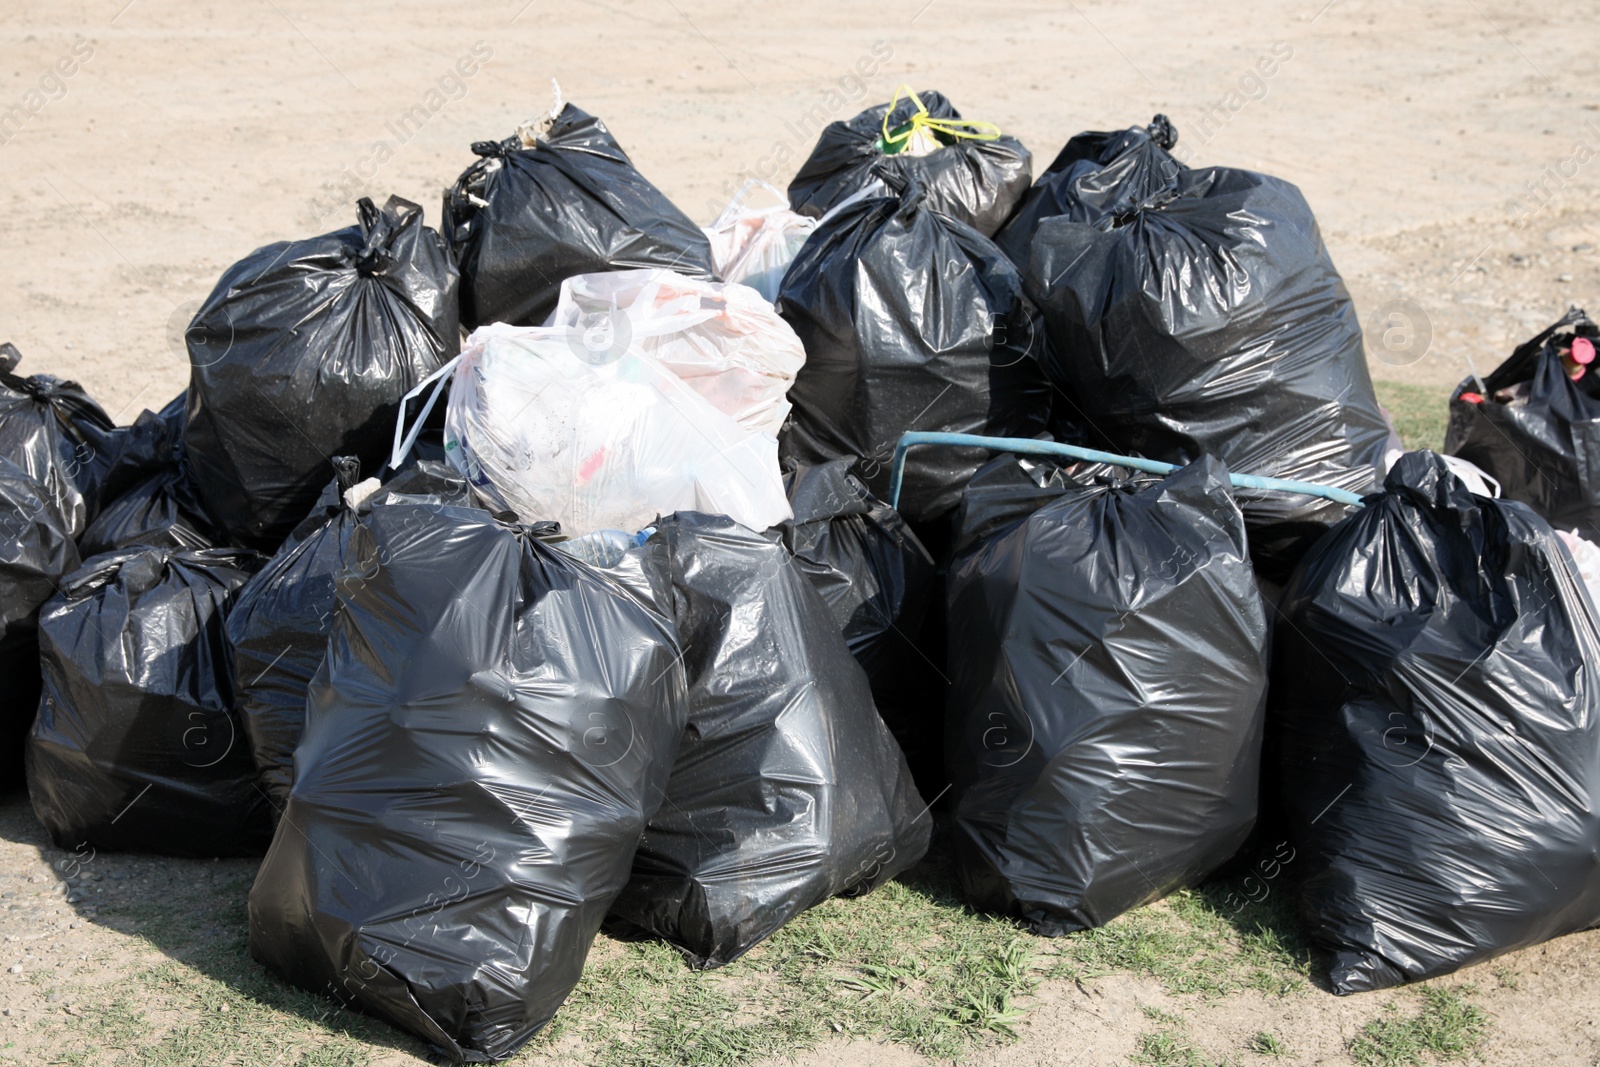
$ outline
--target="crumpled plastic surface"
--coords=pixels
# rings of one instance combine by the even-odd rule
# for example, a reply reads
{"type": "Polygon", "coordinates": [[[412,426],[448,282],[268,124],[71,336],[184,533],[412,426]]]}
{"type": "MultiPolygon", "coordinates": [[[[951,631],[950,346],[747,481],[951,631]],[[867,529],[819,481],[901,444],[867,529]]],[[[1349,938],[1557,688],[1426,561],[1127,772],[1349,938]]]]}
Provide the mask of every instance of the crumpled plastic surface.
{"type": "Polygon", "coordinates": [[[838,893],[864,893],[920,860],[927,848],[932,821],[898,749],[873,707],[870,689],[824,602],[782,546],[721,516],[682,513],[664,519],[644,547],[669,571],[673,609],[688,678],[689,721],[663,802],[640,844],[628,886],[613,906],[613,914],[675,944],[699,967],[721,966],[742,955],[799,913],[838,893]]]}
{"type": "Polygon", "coordinates": [[[766,182],[750,179],[741,188],[705,232],[710,244],[715,274],[726,282],[739,283],[754,289],[770,302],[776,302],[783,276],[801,247],[817,225],[816,219],[790,210],[786,194],[766,182]],[[774,202],[766,206],[752,205],[751,199],[761,193],[769,195],[774,202]]]}
{"type": "Polygon", "coordinates": [[[1341,995],[1430,978],[1600,921],[1600,637],[1590,603],[1556,534],[1524,504],[1471,495],[1433,453],[1409,453],[1389,472],[1383,492],[1317,544],[1301,563],[1281,602],[1284,624],[1276,627],[1269,729],[1281,754],[1275,773],[1303,880],[1302,905],[1314,943],[1331,957],[1332,990],[1341,995]]]}
{"type": "Polygon", "coordinates": [[[54,505],[69,522],[73,537],[79,536],[101,507],[102,487],[111,451],[113,421],[77,383],[43,374],[23,377],[15,373],[22,356],[13,344],[0,344],[0,458],[10,460],[40,482],[54,505]]]}
{"type": "Polygon", "coordinates": [[[37,625],[40,607],[55,594],[63,577],[78,568],[80,559],[67,516],[43,483],[6,457],[0,455],[0,674],[5,683],[0,700],[0,768],[7,786],[21,780],[23,740],[33,722],[39,703],[41,684],[37,625]]]}
{"type": "Polygon", "coordinates": [[[235,704],[263,791],[268,795],[275,823],[286,804],[293,777],[293,755],[304,726],[307,690],[324,657],[336,607],[335,579],[342,567],[359,515],[337,495],[356,483],[359,466],[352,457],[337,457],[333,499],[327,497],[308,520],[241,591],[227,619],[226,630],[233,673],[235,704]]]}
{"type": "MultiPolygon", "coordinates": [[[[875,496],[887,500],[892,453],[902,433],[911,430],[1031,437],[1046,425],[1052,398],[1041,365],[1043,327],[1013,265],[980,233],[933,210],[922,187],[913,184],[897,194],[858,201],[822,223],[800,252],[785,278],[777,308],[803,341],[808,358],[788,396],[795,411],[780,441],[784,458],[811,465],[841,458],[857,458],[855,471],[875,496]]],[[[920,448],[909,453],[900,510],[911,522],[927,522],[955,508],[966,480],[989,456],[975,448],[920,448]]]]}
{"type": "Polygon", "coordinates": [[[192,370],[184,442],[185,460],[206,511],[229,542],[273,552],[310,510],[333,473],[330,456],[351,454],[373,470],[388,456],[399,398],[459,350],[457,275],[441,238],[425,225],[418,206],[392,196],[381,210],[362,198],[359,225],[317,237],[265,246],[228,269],[198,312],[186,334],[192,370]]]}
{"type": "Polygon", "coordinates": [[[472,151],[480,156],[444,195],[443,230],[462,272],[462,321],[469,329],[496,322],[525,326],[541,326],[555,306],[561,281],[574,275],[624,269],[666,269],[697,278],[713,279],[711,248],[704,233],[637,170],[601,120],[567,104],[532,148],[524,148],[519,137],[473,144],[472,151]]]}
{"type": "Polygon", "coordinates": [[[589,567],[480,511],[419,504],[375,507],[353,539],[350,564],[338,581],[340,608],[323,668],[312,685],[290,801],[250,895],[250,944],[254,958],[301,988],[342,1000],[431,1042],[459,1061],[508,1058],[548,1022],[575,983],[605,912],[626,881],[636,845],[662,797],[686,715],[684,674],[671,624],[589,567]]]}
{"type": "Polygon", "coordinates": [[[217,546],[221,536],[205,512],[197,492],[181,462],[186,396],[181,394],[158,413],[143,411],[133,425],[115,428],[110,435],[112,443],[103,496],[104,506],[79,539],[80,554],[85,558],[138,544],[196,549],[217,546]]]}
{"type": "Polygon", "coordinates": [[[261,561],[251,551],[136,547],[93,558],[61,582],[61,592],[40,611],[39,632],[45,691],[27,747],[28,786],[35,813],[59,847],[136,851],[199,857],[260,855],[271,835],[264,795],[256,787],[254,766],[233,706],[222,624],[235,595],[261,561]]]}
{"type": "Polygon", "coordinates": [[[777,462],[777,444],[771,436],[750,431],[722,413],[636,345],[616,348],[598,359],[561,328],[524,328],[496,325],[474,331],[453,373],[446,419],[446,455],[494,510],[512,511],[524,521],[557,521],[566,535],[576,537],[604,529],[639,531],[659,516],[683,509],[727,515],[754,529],[764,529],[790,517],[777,462]]]}
{"type": "Polygon", "coordinates": [[[896,510],[874,497],[849,471],[850,461],[838,460],[813,467],[799,466],[784,474],[794,518],[774,531],[793,556],[792,565],[803,573],[828,605],[855,659],[867,673],[876,708],[900,746],[925,793],[932,780],[942,775],[942,691],[930,693],[925,683],[938,672],[915,644],[934,588],[935,562],[896,510]]]}
{"type": "Polygon", "coordinates": [[[1505,497],[1527,503],[1557,528],[1575,528],[1588,540],[1600,539],[1600,375],[1592,367],[1579,381],[1569,379],[1558,351],[1576,336],[1600,341],[1600,328],[1576,308],[1520,347],[1481,384],[1487,391],[1481,404],[1464,401],[1461,394],[1480,387],[1472,378],[1463,381],[1452,394],[1444,451],[1476,464],[1499,482],[1505,497]],[[1496,400],[1495,393],[1528,382],[1527,393],[1506,404],[1496,400]]]}
{"type": "MultiPolygon", "coordinates": [[[[889,190],[877,168],[885,168],[903,180],[914,180],[926,190],[929,207],[991,236],[1002,226],[1030,185],[1032,154],[1015,138],[1005,134],[995,141],[958,139],[922,156],[906,152],[890,155],[878,147],[890,103],[867,109],[851,119],[830,123],[788,187],[789,202],[795,211],[818,219],[853,194],[870,189],[869,196],[882,196],[889,190]]],[[[917,94],[934,118],[960,119],[961,115],[943,94],[929,89],[917,94]]],[[[890,129],[908,123],[917,106],[909,97],[895,102],[890,129]]]]}
{"type": "Polygon", "coordinates": [[[697,280],[665,270],[635,270],[582,275],[562,281],[559,301],[547,325],[569,330],[577,348],[595,362],[605,362],[625,347],[650,355],[713,406],[748,429],[776,437],[791,407],[785,397],[806,357],[799,338],[768,301],[747,286],[697,280]]]}
{"type": "MultiPolygon", "coordinates": [[[[1347,290],[1323,246],[1314,216],[1297,188],[1282,180],[1234,168],[1184,168],[1148,132],[1136,129],[1119,136],[1088,135],[1063,154],[1086,153],[1041,182],[1057,183],[1064,212],[1041,220],[1031,236],[1027,289],[1044,314],[1050,338],[1046,365],[1069,402],[1058,399],[1057,413],[1087,430],[1091,443],[1115,452],[1183,464],[1208,453],[1220,457],[1235,472],[1328,484],[1364,494],[1379,477],[1387,431],[1368,376],[1360,326],[1347,290]],[[1094,138],[1107,138],[1093,155],[1094,138]]],[[[1239,491],[1257,564],[1280,578],[1316,536],[1344,516],[1347,507],[1325,499],[1273,491],[1239,491]]]]}
{"type": "Polygon", "coordinates": [[[1184,167],[1168,152],[1177,142],[1177,132],[1166,116],[1157,114],[1148,127],[1135,126],[1125,130],[1084,132],[1073,136],[1022,197],[1013,215],[995,236],[995,242],[1023,271],[1028,267],[1031,241],[1040,221],[1064,214],[1091,223],[1108,209],[1113,213],[1137,211],[1142,204],[1161,201],[1176,183],[1184,167]],[[1108,206],[1103,199],[1106,188],[1113,194],[1108,206]]]}
{"type": "Polygon", "coordinates": [[[1092,479],[1079,472],[1002,456],[976,475],[964,499],[948,590],[950,693],[947,724],[956,866],[965,890],[981,905],[1021,916],[1035,932],[1053,936],[1104,924],[1119,914],[1203,879],[1233,856],[1255,825],[1268,670],[1268,632],[1265,610],[1248,557],[1244,524],[1222,463],[1209,456],[1158,481],[1092,479]]]}
{"type": "Polygon", "coordinates": [[[1574,532],[1557,530],[1556,533],[1571,555],[1578,574],[1584,586],[1589,592],[1591,601],[1596,604],[1600,604],[1600,547],[1574,532]]]}
{"type": "Polygon", "coordinates": [[[304,726],[308,688],[324,658],[337,607],[335,581],[342,568],[361,512],[388,503],[436,503],[470,507],[470,491],[452,469],[429,461],[415,463],[396,473],[361,508],[349,505],[343,493],[357,483],[359,466],[352,457],[335,457],[336,478],[310,516],[241,591],[227,619],[226,631],[233,670],[235,702],[263,788],[271,800],[274,822],[287,803],[293,779],[293,756],[304,726]]]}

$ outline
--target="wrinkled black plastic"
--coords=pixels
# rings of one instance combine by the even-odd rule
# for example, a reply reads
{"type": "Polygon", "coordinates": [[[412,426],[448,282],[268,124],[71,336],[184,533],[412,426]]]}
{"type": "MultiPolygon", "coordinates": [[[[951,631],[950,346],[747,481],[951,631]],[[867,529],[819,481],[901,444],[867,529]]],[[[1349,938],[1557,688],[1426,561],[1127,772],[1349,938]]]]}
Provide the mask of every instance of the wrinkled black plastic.
{"type": "Polygon", "coordinates": [[[638,849],[629,884],[613,906],[614,914],[677,945],[699,967],[719,966],[736,959],[804,910],[840,892],[863,893],[912,865],[926,853],[932,821],[897,748],[873,706],[870,689],[824,602],[782,546],[722,516],[681,513],[663,520],[645,546],[670,572],[674,616],[688,677],[689,722],[663,802],[638,849]]]}
{"type": "Polygon", "coordinates": [[[939,672],[915,645],[933,588],[934,560],[896,511],[874,497],[849,471],[850,461],[839,460],[812,467],[802,466],[785,473],[785,486],[795,517],[776,529],[798,568],[826,601],[850,649],[867,674],[876,707],[906,756],[926,796],[931,780],[942,775],[942,686],[932,692],[926,683],[939,672]]]}
{"type": "Polygon", "coordinates": [[[111,460],[106,477],[104,506],[79,539],[80,554],[86,558],[138,544],[196,549],[216,546],[222,538],[206,514],[195,488],[181,462],[183,429],[186,415],[186,395],[181,394],[158,413],[144,411],[132,425],[111,432],[111,460]]]}
{"type": "Polygon", "coordinates": [[[236,708],[258,773],[260,785],[270,800],[274,822],[287,803],[293,778],[293,755],[303,729],[308,688],[323,660],[336,606],[335,578],[343,567],[350,540],[359,519],[356,510],[346,505],[340,494],[359,480],[359,465],[349,456],[334,460],[338,474],[332,490],[288,541],[241,591],[227,621],[226,631],[231,657],[236,708]]]}
{"type": "MultiPolygon", "coordinates": [[[[990,236],[1002,226],[1030,185],[1032,154],[1015,138],[1005,134],[993,142],[937,136],[945,146],[923,156],[884,153],[879,144],[890,103],[868,109],[848,120],[831,122],[821,133],[818,142],[787,188],[792,209],[818,219],[842,200],[865,189],[881,196],[888,189],[875,170],[882,167],[906,180],[915,180],[927,191],[929,206],[990,236]]],[[[917,94],[933,118],[961,119],[961,115],[945,96],[935,90],[917,94]]],[[[892,130],[909,122],[917,107],[907,97],[896,104],[889,123],[892,130]]]]}
{"type": "Polygon", "coordinates": [[[462,272],[461,314],[468,328],[497,321],[527,326],[542,325],[557,303],[561,281],[576,275],[617,270],[659,268],[702,279],[715,278],[709,242],[702,231],[638,171],[601,120],[567,104],[533,148],[524,148],[519,137],[472,145],[479,158],[444,195],[443,230],[462,272]]]}
{"type": "Polygon", "coordinates": [[[1527,503],[1558,529],[1573,530],[1590,541],[1600,541],[1600,372],[1593,365],[1578,382],[1567,377],[1559,352],[1578,335],[1600,343],[1600,328],[1576,308],[1520,347],[1481,384],[1488,391],[1480,405],[1461,400],[1462,393],[1480,388],[1472,378],[1462,382],[1452,394],[1444,451],[1474,463],[1500,483],[1504,497],[1527,503]],[[1495,392],[1525,382],[1529,385],[1528,395],[1512,403],[1496,402],[1495,392]]]}
{"type": "Polygon", "coordinates": [[[1149,127],[1134,127],[1119,131],[1096,131],[1080,133],[1070,139],[1044,173],[1029,188],[1005,226],[995,235],[996,243],[1022,271],[1027,269],[1033,233],[1045,218],[1076,213],[1085,222],[1105,212],[1097,194],[1108,185],[1114,192],[1112,214],[1135,211],[1143,204],[1160,200],[1176,183],[1183,167],[1167,152],[1176,144],[1176,133],[1166,116],[1157,114],[1149,127]],[[1083,204],[1095,204],[1094,214],[1084,212],[1083,204]]]}
{"type": "MultiPolygon", "coordinates": [[[[1356,311],[1323,245],[1313,214],[1295,185],[1237,168],[1185,168],[1143,130],[1121,136],[1093,135],[1077,149],[1085,154],[1043,181],[1057,183],[1062,213],[1040,220],[1032,234],[1026,279],[1050,332],[1047,366],[1070,402],[1058,400],[1057,413],[1087,429],[1091,442],[1112,451],[1183,464],[1212,453],[1237,472],[1334,485],[1360,493],[1374,487],[1388,432],[1370,383],[1356,311]]],[[[1285,573],[1311,540],[1346,514],[1345,506],[1327,500],[1282,492],[1244,491],[1237,494],[1249,525],[1253,558],[1272,575],[1285,573]]],[[[1012,248],[1024,235],[1008,233],[1012,248]]]]}
{"type": "Polygon", "coordinates": [[[587,566],[480,511],[416,504],[376,507],[352,538],[349,564],[338,580],[339,609],[324,664],[312,684],[289,803],[249,899],[253,957],[288,980],[386,1019],[462,1059],[506,1058],[549,1021],[579,976],[591,941],[628,875],[635,847],[662,797],[686,715],[684,674],[671,624],[587,566]]]}
{"type": "Polygon", "coordinates": [[[19,466],[41,484],[59,512],[68,520],[73,536],[78,536],[99,510],[111,449],[112,419],[76,383],[41,374],[25,378],[14,373],[22,357],[14,345],[0,343],[0,456],[19,466]]]}
{"type": "Polygon", "coordinates": [[[273,551],[307,514],[332,476],[331,456],[352,454],[371,470],[389,456],[398,402],[405,392],[459,350],[457,274],[440,237],[423,225],[422,210],[392,196],[380,212],[369,199],[360,201],[360,225],[309,239],[264,246],[229,269],[197,313],[187,334],[192,371],[184,439],[185,459],[206,510],[229,542],[273,551]]]}
{"type": "MultiPolygon", "coordinates": [[[[337,476],[313,511],[278,552],[242,590],[227,620],[227,634],[232,660],[236,706],[275,819],[287,803],[293,776],[293,755],[304,726],[308,688],[322,662],[337,606],[335,579],[343,567],[359,514],[344,501],[343,493],[359,479],[359,465],[350,457],[335,457],[337,476]]],[[[394,475],[360,510],[391,503],[432,503],[471,506],[466,482],[448,465],[421,461],[394,475]]]]}
{"type": "Polygon", "coordinates": [[[247,744],[234,714],[223,634],[223,621],[234,596],[261,560],[250,552],[137,547],[91,559],[61,582],[62,592],[44,606],[38,623],[45,691],[27,748],[28,782],[34,810],[58,846],[151,852],[182,856],[260,855],[268,843],[270,829],[264,795],[258,790],[247,744]]]}
{"type": "Polygon", "coordinates": [[[0,698],[0,789],[10,789],[21,781],[23,740],[36,715],[41,689],[37,626],[40,607],[55,594],[63,577],[78,568],[80,560],[67,517],[41,482],[7,458],[0,456],[0,677],[5,681],[0,698]]]}
{"type": "MultiPolygon", "coordinates": [[[[777,307],[805,344],[807,359],[788,395],[794,411],[779,440],[784,459],[811,465],[841,458],[857,459],[855,470],[875,496],[887,499],[892,453],[901,435],[910,429],[1029,437],[1044,427],[1050,413],[1050,391],[1040,365],[1044,331],[1015,269],[987,237],[930,209],[920,187],[912,185],[900,193],[861,201],[845,208],[809,236],[784,278],[777,307]]],[[[910,454],[899,510],[912,522],[928,521],[954,508],[967,477],[989,457],[981,448],[920,449],[910,454]]]]}
{"type": "Polygon", "coordinates": [[[1600,642],[1592,603],[1552,528],[1523,504],[1473,496],[1433,453],[1410,453],[1389,472],[1383,492],[1311,549],[1285,593],[1275,643],[1269,728],[1281,755],[1276,777],[1304,879],[1301,902],[1316,944],[1331,956],[1331,987],[1340,995],[1428,978],[1600,921],[1600,642]]]}
{"type": "Polygon", "coordinates": [[[977,474],[964,500],[956,556],[948,579],[951,689],[947,753],[953,784],[953,825],[958,872],[968,893],[983,906],[1018,914],[1037,932],[1053,936],[1102,924],[1132,908],[1203,879],[1233,856],[1255,824],[1268,668],[1268,626],[1247,551],[1244,524],[1223,465],[1209,456],[1158,481],[1111,482],[1007,456],[977,474]]]}

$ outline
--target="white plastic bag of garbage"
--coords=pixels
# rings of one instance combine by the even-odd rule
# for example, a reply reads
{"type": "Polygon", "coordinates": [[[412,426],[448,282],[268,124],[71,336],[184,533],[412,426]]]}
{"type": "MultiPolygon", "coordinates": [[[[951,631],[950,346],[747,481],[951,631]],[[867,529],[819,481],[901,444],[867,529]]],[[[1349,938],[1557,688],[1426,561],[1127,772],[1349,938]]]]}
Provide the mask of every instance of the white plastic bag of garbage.
{"type": "Polygon", "coordinates": [[[770,303],[745,285],[698,281],[660,268],[575,275],[562,283],[557,307],[545,325],[574,330],[576,344],[599,360],[630,346],[655,358],[711,404],[749,429],[776,435],[790,410],[786,395],[806,357],[797,335],[770,303]]]}
{"type": "Polygon", "coordinates": [[[635,531],[676,510],[722,513],[758,531],[791,517],[777,462],[775,437],[750,430],[716,408],[636,344],[596,350],[585,348],[573,331],[559,327],[526,328],[495,324],[475,330],[454,365],[445,424],[445,453],[490,506],[513,512],[524,522],[555,520],[574,538],[604,529],[635,531]]]}
{"type": "Polygon", "coordinates": [[[704,230],[711,243],[713,264],[718,276],[727,281],[741,283],[754,289],[770,302],[775,302],[784,274],[802,245],[818,225],[818,220],[790,210],[787,194],[766,182],[750,178],[739,190],[713,223],[704,230]],[[765,206],[754,206],[749,202],[761,193],[769,194],[772,202],[765,206]]]}

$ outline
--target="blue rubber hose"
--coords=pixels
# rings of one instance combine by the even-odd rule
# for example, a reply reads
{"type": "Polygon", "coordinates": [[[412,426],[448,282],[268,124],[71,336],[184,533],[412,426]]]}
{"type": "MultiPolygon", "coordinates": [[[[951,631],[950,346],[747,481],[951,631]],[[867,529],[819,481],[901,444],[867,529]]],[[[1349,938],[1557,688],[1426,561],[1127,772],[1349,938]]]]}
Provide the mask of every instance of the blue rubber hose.
{"type": "MultiPolygon", "coordinates": [[[[1169,474],[1178,469],[1178,465],[1147,459],[1127,456],[1055,442],[952,433],[910,431],[902,435],[893,454],[890,488],[890,505],[898,509],[907,452],[919,444],[986,448],[994,451],[1068,458],[1081,461],[1106,463],[1159,475],[1169,474]]],[[[1237,488],[1283,491],[1322,498],[1348,505],[1361,506],[1361,495],[1345,489],[1305,482],[1230,472],[1231,483],[1237,488]]]]}

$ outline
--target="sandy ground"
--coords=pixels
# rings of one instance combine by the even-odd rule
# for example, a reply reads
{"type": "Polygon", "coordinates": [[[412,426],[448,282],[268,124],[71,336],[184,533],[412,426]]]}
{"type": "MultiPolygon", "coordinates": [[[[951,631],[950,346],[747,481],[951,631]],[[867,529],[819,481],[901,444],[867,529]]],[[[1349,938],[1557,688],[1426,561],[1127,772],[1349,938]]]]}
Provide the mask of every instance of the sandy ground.
{"type": "MultiPolygon", "coordinates": [[[[244,0],[229,4],[170,0],[7,0],[0,13],[0,332],[22,348],[26,368],[80,379],[124,423],[182,390],[188,374],[180,340],[190,314],[226,266],[258,245],[348,225],[355,196],[401,194],[436,214],[441,189],[470,161],[469,142],[499,136],[547,105],[552,75],[572,101],[606,119],[641,169],[699,221],[708,222],[744,174],[787,182],[823,122],[887,98],[901,81],[945,91],[971,117],[994,121],[1033,148],[1039,171],[1071,133],[1172,116],[1188,162],[1236,164],[1282,175],[1303,187],[1367,323],[1375,377],[1443,385],[1492,366],[1515,344],[1600,288],[1600,66],[1594,64],[1598,3],[1547,5],[1478,0],[1412,5],[1345,0],[1144,3],[951,0],[786,4],[765,0],[458,0],[244,0]]],[[[1600,934],[1522,952],[1512,962],[1524,980],[1485,999],[1497,1022],[1487,1063],[1595,1064],[1600,1056],[1600,934]]],[[[1083,989],[1047,986],[1020,1045],[994,1059],[1018,1064],[1115,1062],[1128,1055],[1144,1003],[1164,1003],[1154,985],[1123,977],[1083,989]]],[[[1346,1063],[1344,1043],[1377,1004],[1318,995],[1286,1005],[1239,998],[1188,1015],[1196,1042],[1221,1056],[1276,1012],[1309,1063],[1346,1063]]],[[[5,876],[37,912],[0,909],[8,954],[46,924],[69,955],[79,939],[116,937],[90,924],[75,929],[22,810],[4,820],[5,876]]],[[[918,1062],[906,1052],[841,1045],[804,1058],[805,1065],[918,1062]]]]}

